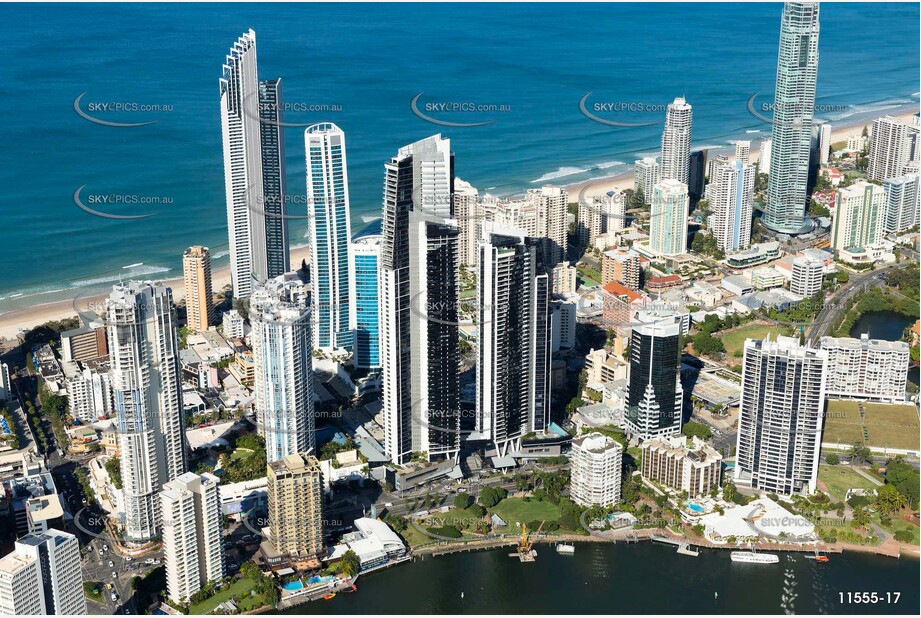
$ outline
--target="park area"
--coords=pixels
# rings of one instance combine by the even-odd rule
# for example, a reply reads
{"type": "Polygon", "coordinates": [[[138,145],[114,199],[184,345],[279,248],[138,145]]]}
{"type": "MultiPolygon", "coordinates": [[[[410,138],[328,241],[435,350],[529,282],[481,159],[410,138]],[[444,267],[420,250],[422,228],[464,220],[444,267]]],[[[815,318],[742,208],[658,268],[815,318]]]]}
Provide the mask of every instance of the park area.
{"type": "Polygon", "coordinates": [[[819,470],[819,482],[835,501],[844,501],[848,489],[876,489],[877,485],[848,466],[842,465],[829,465],[821,464],[819,470]]]}
{"type": "Polygon", "coordinates": [[[788,327],[779,325],[751,324],[739,328],[731,332],[725,333],[715,332],[713,336],[719,338],[722,342],[728,358],[741,358],[746,339],[764,340],[770,334],[772,339],[779,335],[789,335],[791,331],[788,327]]]}
{"type": "Polygon", "coordinates": [[[848,444],[861,443],[879,451],[887,448],[919,451],[919,420],[916,408],[909,404],[889,404],[862,402],[846,400],[829,400],[826,405],[826,415],[823,442],[827,443],[848,444]]]}

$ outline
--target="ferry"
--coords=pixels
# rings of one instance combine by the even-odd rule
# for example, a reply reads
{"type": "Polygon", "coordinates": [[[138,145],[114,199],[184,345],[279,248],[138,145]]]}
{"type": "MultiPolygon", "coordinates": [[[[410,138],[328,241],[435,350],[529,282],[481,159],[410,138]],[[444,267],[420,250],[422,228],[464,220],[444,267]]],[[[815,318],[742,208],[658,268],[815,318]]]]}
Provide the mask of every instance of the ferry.
{"type": "Polygon", "coordinates": [[[733,551],[731,554],[731,560],[734,562],[767,564],[779,563],[779,557],[774,554],[767,554],[744,551],[733,551]]]}

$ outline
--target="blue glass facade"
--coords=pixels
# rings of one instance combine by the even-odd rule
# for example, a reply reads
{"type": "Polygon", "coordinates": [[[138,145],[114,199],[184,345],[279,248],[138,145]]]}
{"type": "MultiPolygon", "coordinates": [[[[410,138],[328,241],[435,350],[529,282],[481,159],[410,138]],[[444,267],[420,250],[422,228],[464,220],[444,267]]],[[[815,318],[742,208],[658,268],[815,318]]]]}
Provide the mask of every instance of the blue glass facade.
{"type": "MultiPolygon", "coordinates": [[[[362,246],[358,244],[353,252],[355,285],[354,292],[355,316],[354,355],[356,366],[362,368],[380,368],[379,331],[379,299],[378,268],[379,256],[376,245],[372,251],[370,245],[362,246]]],[[[373,239],[363,239],[369,242],[373,239]]]]}

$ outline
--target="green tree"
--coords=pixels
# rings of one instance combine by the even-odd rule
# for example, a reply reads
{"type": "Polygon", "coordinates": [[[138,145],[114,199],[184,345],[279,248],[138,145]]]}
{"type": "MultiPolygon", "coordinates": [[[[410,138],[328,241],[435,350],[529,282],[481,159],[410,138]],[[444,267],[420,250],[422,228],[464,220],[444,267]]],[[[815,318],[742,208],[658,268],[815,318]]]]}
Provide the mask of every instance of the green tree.
{"type": "Polygon", "coordinates": [[[122,490],[123,485],[120,467],[120,457],[112,457],[105,462],[104,466],[115,489],[122,490]]]}
{"type": "Polygon", "coordinates": [[[838,455],[834,453],[830,453],[826,458],[826,462],[830,465],[834,466],[839,464],[840,460],[838,455]]]}
{"type": "Polygon", "coordinates": [[[474,502],[473,498],[469,494],[461,492],[457,494],[454,500],[454,504],[456,508],[464,510],[469,508],[474,502]]]}

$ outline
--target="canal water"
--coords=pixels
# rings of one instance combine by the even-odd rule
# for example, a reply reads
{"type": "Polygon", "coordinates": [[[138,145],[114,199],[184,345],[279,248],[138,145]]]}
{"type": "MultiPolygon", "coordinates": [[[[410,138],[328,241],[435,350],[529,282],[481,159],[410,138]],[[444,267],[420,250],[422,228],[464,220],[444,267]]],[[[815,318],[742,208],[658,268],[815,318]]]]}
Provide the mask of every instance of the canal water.
{"type": "Polygon", "coordinates": [[[764,565],[732,563],[728,551],[702,550],[697,558],[675,554],[675,547],[649,542],[634,544],[579,543],[573,556],[558,555],[550,545],[538,545],[537,561],[525,564],[508,555],[509,549],[459,553],[408,563],[360,577],[357,591],[289,609],[288,614],[563,614],[581,613],[592,614],[714,613],[719,614],[844,613],[919,614],[919,560],[899,559],[852,553],[832,555],[829,563],[818,564],[800,554],[781,553],[779,564],[764,565]],[[877,592],[877,604],[848,604],[847,593],[877,592]]]}
{"type": "MultiPolygon", "coordinates": [[[[866,333],[872,338],[893,341],[900,340],[905,329],[911,326],[916,319],[894,311],[882,311],[868,312],[862,315],[851,329],[850,336],[857,338],[866,333]]],[[[908,380],[917,386],[919,382],[919,368],[915,366],[908,369],[908,380]]]]}

